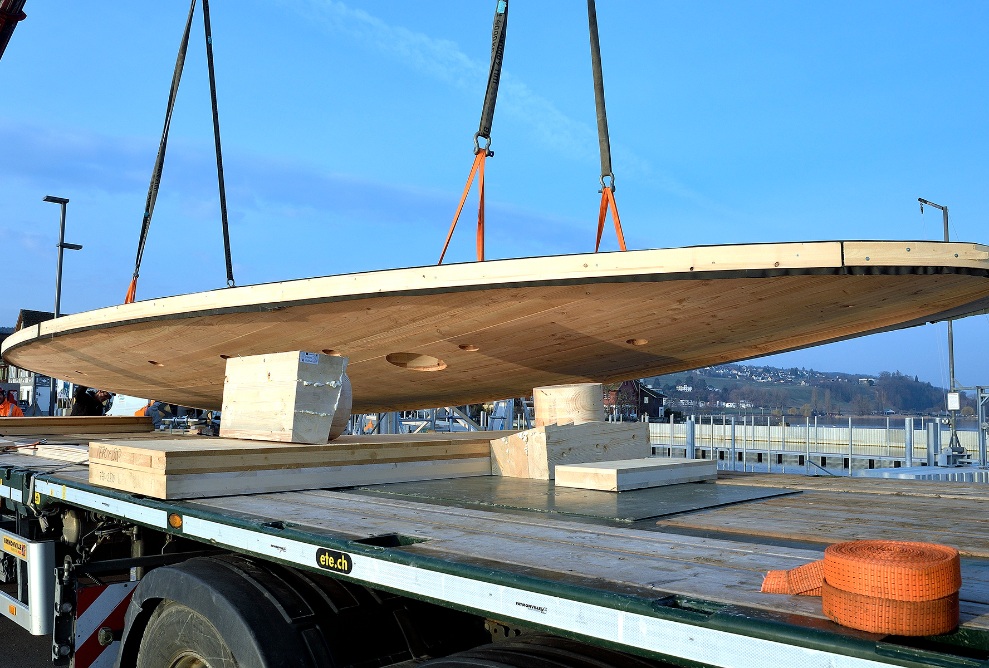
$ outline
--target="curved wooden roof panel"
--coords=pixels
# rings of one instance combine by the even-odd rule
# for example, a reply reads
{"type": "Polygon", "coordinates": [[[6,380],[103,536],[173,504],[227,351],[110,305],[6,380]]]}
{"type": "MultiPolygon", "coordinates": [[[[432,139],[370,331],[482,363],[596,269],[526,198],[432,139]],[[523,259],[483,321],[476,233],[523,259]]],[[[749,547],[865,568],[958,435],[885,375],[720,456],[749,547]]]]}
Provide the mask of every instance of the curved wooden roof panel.
{"type": "Polygon", "coordinates": [[[239,287],[144,301],[66,316],[20,330],[3,342],[3,358],[22,368],[118,392],[203,408],[220,408],[226,357],[293,350],[332,351],[349,357],[355,413],[453,405],[528,394],[534,386],[587,381],[611,381],[679,371],[738,360],[989,310],[989,247],[965,242],[820,242],[713,246],[515,259],[381,271],[239,287]]]}

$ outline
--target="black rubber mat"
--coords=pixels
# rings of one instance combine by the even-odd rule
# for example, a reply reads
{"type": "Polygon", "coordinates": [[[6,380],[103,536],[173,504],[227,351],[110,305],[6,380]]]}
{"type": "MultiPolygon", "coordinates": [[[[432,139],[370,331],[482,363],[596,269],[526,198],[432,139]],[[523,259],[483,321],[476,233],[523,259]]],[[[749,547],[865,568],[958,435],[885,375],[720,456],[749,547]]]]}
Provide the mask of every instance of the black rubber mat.
{"type": "Polygon", "coordinates": [[[548,481],[488,476],[379,485],[355,488],[354,492],[379,496],[392,496],[441,505],[536,512],[626,522],[655,518],[725,505],[796,493],[790,489],[720,485],[716,483],[690,483],[627,491],[620,493],[559,487],[548,481]]]}

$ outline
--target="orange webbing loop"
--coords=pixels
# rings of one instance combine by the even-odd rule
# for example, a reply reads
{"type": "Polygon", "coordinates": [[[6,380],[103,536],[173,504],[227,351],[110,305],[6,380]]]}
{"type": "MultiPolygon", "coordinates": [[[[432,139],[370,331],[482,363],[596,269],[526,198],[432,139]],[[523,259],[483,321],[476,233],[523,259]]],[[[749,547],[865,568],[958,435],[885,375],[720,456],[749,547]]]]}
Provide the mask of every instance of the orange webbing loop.
{"type": "Polygon", "coordinates": [[[764,593],[770,593],[796,595],[821,596],[823,577],[823,560],[818,560],[796,568],[788,570],[774,570],[767,573],[760,591],[764,593]]]}
{"type": "Polygon", "coordinates": [[[134,302],[136,298],[137,276],[133,277],[126,294],[124,304],[129,304],[134,302]]]}
{"type": "Polygon", "coordinates": [[[608,186],[604,186],[601,191],[602,193],[602,198],[600,206],[596,241],[595,248],[595,253],[599,251],[600,244],[602,237],[606,215],[609,207],[611,208],[612,216],[614,223],[619,247],[622,252],[627,250],[624,238],[617,207],[612,188],[608,186]]]}
{"type": "Polygon", "coordinates": [[[903,635],[931,635],[945,633],[957,627],[959,619],[958,592],[961,586],[960,560],[957,549],[941,545],[916,542],[873,540],[832,544],[826,549],[824,559],[786,571],[770,571],[763,582],[762,591],[767,593],[810,594],[819,586],[824,614],[839,624],[870,632],[903,635]]]}
{"type": "Polygon", "coordinates": [[[825,582],[822,591],[822,609],[825,615],[841,625],[870,632],[906,636],[921,636],[938,635],[950,632],[959,625],[959,596],[957,592],[939,599],[919,601],[906,601],[847,592],[834,587],[825,582]]]}
{"type": "Polygon", "coordinates": [[[444,258],[459,218],[476,174],[478,174],[479,205],[477,235],[477,251],[478,261],[484,261],[484,169],[485,159],[492,153],[484,148],[480,148],[475,154],[475,158],[460,201],[444,244],[438,263],[442,264],[444,258]]]}
{"type": "Polygon", "coordinates": [[[925,601],[939,599],[958,591],[961,585],[959,553],[956,549],[947,546],[917,542],[871,540],[831,544],[825,551],[824,578],[829,585],[843,591],[883,598],[907,601],[925,601]]]}

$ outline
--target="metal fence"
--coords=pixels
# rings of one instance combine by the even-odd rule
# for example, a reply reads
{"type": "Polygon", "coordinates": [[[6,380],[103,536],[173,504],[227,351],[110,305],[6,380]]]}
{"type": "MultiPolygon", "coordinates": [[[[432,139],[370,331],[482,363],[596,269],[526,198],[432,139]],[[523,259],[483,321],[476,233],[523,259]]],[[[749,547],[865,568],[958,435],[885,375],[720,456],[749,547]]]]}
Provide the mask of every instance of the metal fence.
{"type": "MultiPolygon", "coordinates": [[[[708,456],[726,462],[723,468],[735,468],[735,462],[749,463],[751,454],[761,464],[797,459],[801,466],[815,466],[824,458],[839,461],[839,469],[854,466],[853,460],[875,460],[867,463],[868,467],[894,466],[932,463],[942,444],[949,443],[949,431],[937,421],[905,419],[903,427],[856,427],[850,419],[847,426],[820,425],[814,418],[806,418],[796,424],[792,422],[772,424],[772,419],[746,416],[740,419],[718,416],[692,419],[685,423],[650,423],[650,435],[653,445],[684,449],[687,456],[699,449],[703,458],[708,456]]],[[[980,454],[979,431],[957,431],[959,442],[976,459],[980,454]]]]}

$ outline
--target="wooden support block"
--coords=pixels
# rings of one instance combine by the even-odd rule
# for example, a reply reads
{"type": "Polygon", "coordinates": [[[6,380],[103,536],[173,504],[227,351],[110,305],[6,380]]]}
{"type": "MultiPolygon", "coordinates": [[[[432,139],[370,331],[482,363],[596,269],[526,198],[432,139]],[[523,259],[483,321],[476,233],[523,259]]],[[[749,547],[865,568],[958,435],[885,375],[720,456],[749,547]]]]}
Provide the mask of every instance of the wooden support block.
{"type": "Polygon", "coordinates": [[[160,499],[184,499],[231,495],[355,486],[490,475],[490,461],[488,457],[478,458],[401,462],[367,463],[352,465],[234,471],[170,475],[148,475],[136,470],[91,463],[89,467],[91,483],[160,499]]]}
{"type": "Polygon", "coordinates": [[[497,432],[465,432],[450,434],[432,434],[361,436],[346,436],[328,444],[292,444],[246,440],[206,438],[182,438],[153,441],[135,440],[105,440],[90,442],[90,482],[120,490],[168,499],[323,488],[392,482],[404,482],[490,474],[490,440],[497,432]]]}
{"type": "Polygon", "coordinates": [[[303,351],[295,351],[243,357],[231,357],[226,362],[220,437],[313,444],[325,444],[330,440],[335,416],[338,430],[342,424],[337,413],[345,411],[349,417],[349,392],[344,392],[347,358],[303,351]]]}
{"type": "Polygon", "coordinates": [[[580,423],[594,421],[600,422],[605,420],[605,413],[603,401],[603,385],[599,383],[577,383],[533,388],[534,425],[537,427],[554,424],[580,423]]]}
{"type": "Polygon", "coordinates": [[[693,482],[713,481],[717,479],[717,463],[713,460],[703,460],[661,457],[648,457],[643,459],[577,464],[558,465],[555,470],[555,486],[619,492],[629,490],[693,482]]]}
{"type": "Polygon", "coordinates": [[[627,423],[589,422],[581,424],[557,425],[546,425],[500,438],[491,441],[492,474],[513,477],[540,479],[553,479],[556,465],[643,458],[652,455],[647,423],[627,423]]]}
{"type": "Polygon", "coordinates": [[[0,419],[0,435],[8,436],[29,435],[92,434],[117,433],[153,431],[152,418],[129,416],[90,416],[46,417],[17,417],[0,419]]]}

